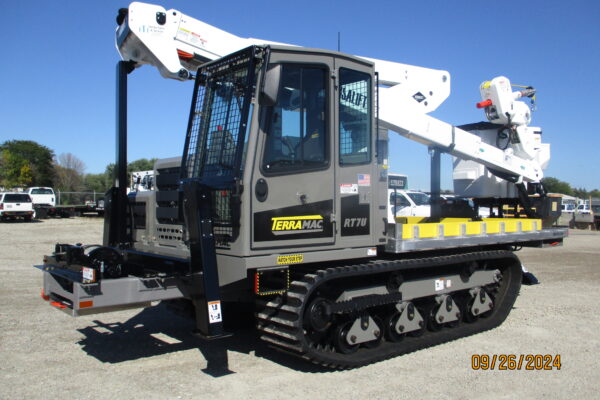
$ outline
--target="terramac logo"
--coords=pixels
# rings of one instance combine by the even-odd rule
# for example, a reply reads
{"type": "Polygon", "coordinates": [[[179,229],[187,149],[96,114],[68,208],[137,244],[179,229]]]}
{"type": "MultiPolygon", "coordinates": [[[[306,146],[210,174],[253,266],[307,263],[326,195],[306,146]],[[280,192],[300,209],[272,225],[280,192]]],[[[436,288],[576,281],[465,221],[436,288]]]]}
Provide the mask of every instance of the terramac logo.
{"type": "Polygon", "coordinates": [[[310,215],[306,216],[276,217],[272,218],[272,233],[275,235],[281,235],[305,233],[323,232],[323,217],[319,215],[310,215]]]}

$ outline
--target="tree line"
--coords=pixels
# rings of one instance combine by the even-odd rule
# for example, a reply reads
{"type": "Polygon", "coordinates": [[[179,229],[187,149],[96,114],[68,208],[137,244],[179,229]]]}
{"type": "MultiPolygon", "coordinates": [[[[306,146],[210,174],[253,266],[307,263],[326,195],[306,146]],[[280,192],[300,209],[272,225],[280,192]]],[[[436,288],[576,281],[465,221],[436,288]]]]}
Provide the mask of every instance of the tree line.
{"type": "MultiPolygon", "coordinates": [[[[4,141],[0,146],[0,186],[7,190],[17,187],[40,186],[52,187],[63,192],[91,192],[104,193],[113,185],[114,163],[107,165],[103,173],[85,174],[85,164],[71,153],[63,153],[57,157],[52,150],[33,141],[19,140],[4,141]]],[[[600,190],[596,189],[589,191],[582,188],[574,188],[568,183],[553,177],[546,177],[542,181],[547,191],[553,193],[560,193],[581,198],[595,197],[600,198],[600,190]]],[[[156,158],[148,159],[142,158],[128,164],[128,173],[153,169],[156,158]]]]}
{"type": "Polygon", "coordinates": [[[588,199],[589,197],[600,198],[600,190],[596,189],[589,191],[585,189],[581,188],[573,188],[569,183],[565,182],[553,177],[546,177],[541,180],[547,192],[554,193],[559,193],[568,195],[576,197],[583,199],[588,199]]]}
{"type": "MultiPolygon", "coordinates": [[[[0,144],[0,188],[7,190],[20,187],[40,186],[51,187],[62,192],[91,192],[104,193],[113,185],[114,163],[107,165],[103,173],[93,174],[85,174],[85,163],[70,153],[63,153],[57,156],[52,149],[32,141],[22,140],[10,140],[0,144]]],[[[147,170],[152,170],[156,158],[150,159],[141,158],[128,164],[128,172],[147,170]]]]}

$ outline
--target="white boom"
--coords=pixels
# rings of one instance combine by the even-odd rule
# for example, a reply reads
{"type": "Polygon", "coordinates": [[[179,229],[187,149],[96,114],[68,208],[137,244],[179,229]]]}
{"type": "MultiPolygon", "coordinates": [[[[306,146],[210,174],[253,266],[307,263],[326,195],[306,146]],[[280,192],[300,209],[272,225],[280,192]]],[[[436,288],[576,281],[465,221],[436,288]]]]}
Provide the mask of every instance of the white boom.
{"type": "MultiPolygon", "coordinates": [[[[517,181],[539,182],[543,176],[543,171],[549,159],[549,144],[541,144],[540,128],[528,127],[531,117],[528,105],[516,100],[523,96],[531,97],[535,91],[512,92],[509,80],[501,76],[483,84],[480,89],[483,101],[480,105],[484,108],[489,122],[508,126],[506,147],[501,148],[485,136],[466,131],[427,115],[445,101],[450,93],[450,74],[445,71],[362,57],[374,63],[379,76],[379,124],[410,139],[431,147],[441,148],[445,152],[464,160],[472,160],[489,168],[515,177],[517,181]]],[[[172,9],[166,10],[160,6],[134,2],[127,9],[120,12],[117,22],[116,45],[123,60],[136,62],[136,67],[145,64],[156,66],[163,77],[181,80],[189,79],[198,66],[205,62],[216,59],[251,45],[274,44],[285,44],[277,42],[250,38],[241,38],[172,9]]]]}

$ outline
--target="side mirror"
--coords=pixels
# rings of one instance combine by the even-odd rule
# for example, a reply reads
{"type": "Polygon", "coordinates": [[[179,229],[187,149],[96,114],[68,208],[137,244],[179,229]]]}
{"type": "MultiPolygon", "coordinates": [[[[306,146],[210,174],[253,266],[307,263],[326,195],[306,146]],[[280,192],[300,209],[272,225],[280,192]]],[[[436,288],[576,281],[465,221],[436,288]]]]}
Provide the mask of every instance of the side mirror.
{"type": "Polygon", "coordinates": [[[269,67],[265,73],[263,80],[261,91],[260,100],[261,105],[268,106],[272,106],[276,105],[280,85],[281,73],[282,68],[280,64],[274,64],[269,67]]]}

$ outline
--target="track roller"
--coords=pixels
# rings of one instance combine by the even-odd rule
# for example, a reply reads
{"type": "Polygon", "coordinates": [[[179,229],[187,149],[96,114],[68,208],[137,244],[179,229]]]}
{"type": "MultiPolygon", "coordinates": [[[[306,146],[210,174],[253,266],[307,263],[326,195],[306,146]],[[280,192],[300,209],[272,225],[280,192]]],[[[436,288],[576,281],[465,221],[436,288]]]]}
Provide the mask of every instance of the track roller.
{"type": "Polygon", "coordinates": [[[429,316],[428,326],[431,331],[439,331],[444,326],[454,327],[462,316],[459,307],[450,295],[440,295],[435,298],[435,304],[431,309],[429,316]]]}
{"type": "Polygon", "coordinates": [[[387,339],[393,342],[397,342],[403,339],[404,335],[409,334],[412,336],[417,336],[422,333],[424,326],[425,326],[423,318],[412,302],[402,302],[395,305],[395,311],[387,316],[384,324],[387,339]]]}
{"type": "Polygon", "coordinates": [[[376,317],[372,317],[366,313],[357,318],[343,323],[339,325],[336,331],[335,342],[337,348],[346,354],[356,351],[361,344],[368,348],[373,348],[378,346],[383,336],[382,327],[382,322],[376,317]]]}
{"type": "Polygon", "coordinates": [[[476,319],[481,316],[485,316],[488,312],[492,310],[494,306],[493,300],[486,290],[482,288],[474,288],[469,291],[471,297],[467,304],[467,309],[465,310],[467,315],[466,317],[472,320],[476,319]]]}

